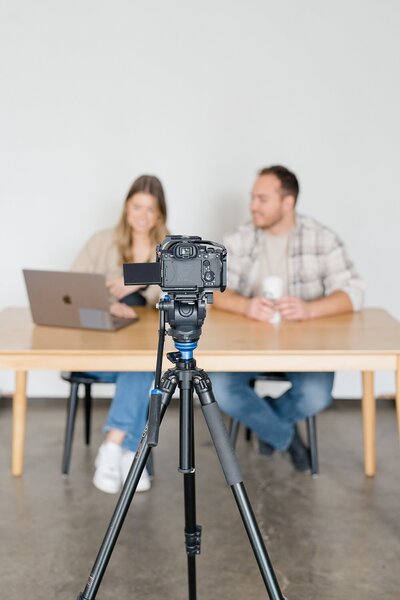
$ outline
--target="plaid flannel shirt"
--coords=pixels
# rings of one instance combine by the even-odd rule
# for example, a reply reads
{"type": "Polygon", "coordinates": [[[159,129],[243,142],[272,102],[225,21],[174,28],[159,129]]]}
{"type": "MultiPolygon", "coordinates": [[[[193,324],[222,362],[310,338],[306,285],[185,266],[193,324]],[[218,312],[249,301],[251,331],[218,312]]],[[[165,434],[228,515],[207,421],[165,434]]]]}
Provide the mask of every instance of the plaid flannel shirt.
{"type": "MultiPolygon", "coordinates": [[[[357,274],[340,238],[331,230],[310,217],[296,214],[296,225],[289,235],[288,246],[288,295],[300,297],[304,300],[314,300],[342,290],[348,295],[356,311],[362,309],[365,286],[357,274]]],[[[251,222],[238,227],[235,231],[224,238],[224,243],[228,251],[227,281],[228,287],[244,296],[249,297],[258,274],[262,247],[262,231],[254,226],[251,222]]]]}

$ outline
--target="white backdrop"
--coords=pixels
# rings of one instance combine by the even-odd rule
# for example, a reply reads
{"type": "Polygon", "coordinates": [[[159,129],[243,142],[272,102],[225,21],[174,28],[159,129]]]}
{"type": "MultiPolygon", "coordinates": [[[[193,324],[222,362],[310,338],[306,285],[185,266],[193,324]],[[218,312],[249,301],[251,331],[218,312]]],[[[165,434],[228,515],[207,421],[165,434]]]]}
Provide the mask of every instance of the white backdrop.
{"type": "MultiPolygon", "coordinates": [[[[326,223],[340,233],[368,286],[367,306],[381,306],[400,318],[400,279],[397,267],[400,247],[398,236],[400,214],[398,185],[400,84],[398,74],[399,54],[400,4],[395,0],[285,0],[281,1],[193,0],[100,1],[0,0],[0,129],[1,275],[0,308],[28,303],[21,273],[22,267],[66,269],[90,233],[116,223],[128,185],[143,171],[159,175],[165,185],[170,209],[169,227],[173,232],[203,235],[216,240],[246,218],[249,192],[256,170],[271,163],[283,163],[297,172],[303,187],[298,208],[326,223]]],[[[67,392],[56,373],[34,373],[30,375],[29,394],[39,396],[62,395],[67,392]]],[[[341,374],[334,393],[347,396],[359,395],[359,375],[341,374]]],[[[388,373],[378,377],[378,392],[393,392],[395,379],[388,373]]],[[[5,392],[14,386],[11,373],[0,373],[0,386],[5,392]]]]}

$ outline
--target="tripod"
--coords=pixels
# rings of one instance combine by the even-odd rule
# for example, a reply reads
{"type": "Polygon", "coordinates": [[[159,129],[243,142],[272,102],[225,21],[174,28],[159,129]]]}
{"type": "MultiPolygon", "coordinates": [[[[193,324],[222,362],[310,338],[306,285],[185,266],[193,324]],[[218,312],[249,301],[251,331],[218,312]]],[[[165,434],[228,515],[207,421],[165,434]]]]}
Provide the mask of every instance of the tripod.
{"type": "Polygon", "coordinates": [[[144,431],[129,473],[118,501],[84,591],[78,595],[77,600],[94,600],[103,577],[124,521],[135,493],[136,488],[151,451],[158,442],[159,426],[178,385],[180,393],[180,447],[179,470],[184,476],[185,539],[188,573],[188,600],[196,600],[196,555],[200,554],[201,540],[201,528],[196,521],[195,470],[193,392],[197,393],[210,434],[227,482],[231,488],[254,553],[270,600],[284,600],[243,483],[243,478],[217,403],[214,397],[209,376],[202,369],[198,369],[193,355],[205,316],[205,304],[211,300],[209,293],[207,298],[172,297],[167,296],[159,303],[160,321],[155,386],[152,392],[148,422],[144,431]],[[177,352],[168,353],[167,357],[175,366],[161,375],[161,369],[166,319],[172,327],[168,333],[172,335],[177,352]]]}

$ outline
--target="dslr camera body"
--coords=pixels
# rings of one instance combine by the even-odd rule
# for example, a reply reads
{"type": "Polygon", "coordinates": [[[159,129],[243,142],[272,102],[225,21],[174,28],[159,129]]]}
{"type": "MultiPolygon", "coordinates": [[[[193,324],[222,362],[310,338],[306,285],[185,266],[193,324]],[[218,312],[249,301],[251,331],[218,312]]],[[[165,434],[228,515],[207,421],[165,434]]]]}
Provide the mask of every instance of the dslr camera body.
{"type": "Polygon", "coordinates": [[[167,236],[156,248],[156,263],[146,263],[124,264],[124,280],[126,285],[147,285],[158,284],[165,293],[190,295],[208,293],[214,290],[224,291],[226,287],[226,260],[227,252],[225,246],[204,240],[198,236],[180,236],[167,236]]]}
{"type": "Polygon", "coordinates": [[[172,336],[175,342],[185,343],[196,342],[201,334],[201,330],[206,314],[206,304],[212,304],[214,290],[224,291],[226,287],[226,263],[227,251],[224,246],[213,242],[203,240],[197,236],[168,236],[156,247],[156,263],[123,264],[125,285],[149,285],[158,284],[166,294],[162,300],[157,305],[170,327],[168,334],[172,336]]]}

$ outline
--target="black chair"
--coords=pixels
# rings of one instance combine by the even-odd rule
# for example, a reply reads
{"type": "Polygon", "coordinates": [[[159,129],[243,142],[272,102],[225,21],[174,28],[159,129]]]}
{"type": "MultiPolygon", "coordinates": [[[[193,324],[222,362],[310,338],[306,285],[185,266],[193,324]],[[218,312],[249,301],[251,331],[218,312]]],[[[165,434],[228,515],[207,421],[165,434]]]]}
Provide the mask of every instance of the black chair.
{"type": "MultiPolygon", "coordinates": [[[[82,372],[62,372],[60,377],[71,384],[67,408],[67,417],[62,465],[62,475],[68,475],[69,471],[71,456],[74,431],[79,396],[78,395],[79,387],[82,383],[85,387],[84,408],[84,423],[85,441],[86,445],[90,445],[91,427],[91,418],[92,406],[91,385],[94,383],[110,383],[110,381],[100,377],[94,377],[82,372]]],[[[146,306],[146,299],[138,292],[132,292],[119,301],[131,306],[146,306]]],[[[151,453],[147,466],[150,475],[153,475],[153,462],[151,453]]]]}
{"type": "MultiPolygon", "coordinates": [[[[309,450],[310,452],[311,474],[314,478],[319,475],[319,467],[317,441],[317,435],[316,416],[306,417],[307,433],[309,450]]],[[[237,447],[236,446],[240,422],[232,418],[230,420],[229,432],[230,438],[233,448],[237,447]]],[[[269,374],[261,375],[250,382],[250,386],[254,388],[257,380],[282,381],[286,381],[284,375],[279,373],[273,373],[269,374]]],[[[245,436],[246,441],[250,441],[252,436],[252,431],[246,427],[245,436]]]]}
{"type": "MultiPolygon", "coordinates": [[[[67,406],[67,414],[64,445],[62,463],[62,475],[67,476],[69,473],[74,432],[77,411],[79,398],[78,394],[80,385],[84,385],[85,389],[84,404],[84,437],[86,445],[90,445],[91,431],[92,399],[91,390],[91,385],[95,383],[110,383],[109,379],[102,379],[101,376],[96,377],[80,372],[61,372],[62,379],[70,383],[70,393],[67,406]]],[[[154,469],[152,455],[151,453],[147,466],[150,476],[154,476],[154,469]]]]}
{"type": "Polygon", "coordinates": [[[86,445],[90,445],[91,431],[91,422],[92,406],[91,385],[94,383],[111,383],[107,380],[102,380],[101,377],[97,378],[81,372],[61,372],[62,379],[70,383],[70,392],[67,407],[67,414],[64,446],[62,462],[62,475],[68,475],[70,466],[73,440],[76,416],[79,398],[78,394],[80,385],[84,385],[85,389],[84,404],[84,437],[86,445]]]}

